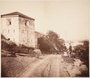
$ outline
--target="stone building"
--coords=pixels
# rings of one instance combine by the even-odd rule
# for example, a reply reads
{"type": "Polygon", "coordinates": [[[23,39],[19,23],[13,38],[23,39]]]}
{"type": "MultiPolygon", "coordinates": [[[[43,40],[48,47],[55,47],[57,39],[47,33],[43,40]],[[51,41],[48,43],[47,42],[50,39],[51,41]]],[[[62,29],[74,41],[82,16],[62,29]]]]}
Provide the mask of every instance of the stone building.
{"type": "Polygon", "coordinates": [[[38,38],[45,36],[45,35],[39,32],[35,31],[35,37],[38,38]]]}
{"type": "Polygon", "coordinates": [[[39,44],[38,43],[38,38],[42,37],[46,36],[45,35],[39,32],[35,31],[35,38],[36,48],[37,48],[39,44]]]}
{"type": "Polygon", "coordinates": [[[34,21],[36,20],[23,14],[18,12],[12,12],[14,13],[5,14],[1,15],[1,34],[7,38],[8,39],[14,42],[18,45],[24,45],[28,47],[35,47],[36,46],[35,35],[35,28],[34,21]]]}

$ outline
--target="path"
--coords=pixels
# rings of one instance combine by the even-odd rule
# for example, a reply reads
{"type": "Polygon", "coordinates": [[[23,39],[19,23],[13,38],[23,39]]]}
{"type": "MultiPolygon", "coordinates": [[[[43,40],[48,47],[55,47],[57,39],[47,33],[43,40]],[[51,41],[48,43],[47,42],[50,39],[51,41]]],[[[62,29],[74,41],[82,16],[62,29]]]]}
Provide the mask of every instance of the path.
{"type": "MultiPolygon", "coordinates": [[[[47,55],[49,56],[45,56],[45,57],[41,59],[37,59],[37,61],[35,58],[31,60],[30,61],[31,57],[30,59],[28,58],[26,63],[24,60],[22,60],[21,59],[21,63],[23,61],[23,62],[21,66],[19,68],[19,65],[14,66],[16,67],[12,66],[14,67],[13,70],[9,71],[8,69],[8,73],[7,76],[14,77],[68,77],[72,76],[73,77],[77,75],[75,74],[80,74],[80,72],[77,66],[77,69],[75,68],[70,64],[65,62],[62,57],[61,55],[47,55]]],[[[26,58],[24,57],[17,57],[20,59],[22,58],[22,59],[26,58]]],[[[20,60],[17,60],[19,61],[20,63],[20,60]]]]}

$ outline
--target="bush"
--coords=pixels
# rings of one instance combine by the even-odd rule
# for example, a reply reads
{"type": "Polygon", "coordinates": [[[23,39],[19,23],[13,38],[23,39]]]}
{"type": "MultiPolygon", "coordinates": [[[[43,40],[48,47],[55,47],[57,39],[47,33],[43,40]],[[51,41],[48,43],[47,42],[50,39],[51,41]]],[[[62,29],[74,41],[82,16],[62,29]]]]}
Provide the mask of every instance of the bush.
{"type": "Polygon", "coordinates": [[[5,40],[1,40],[1,49],[7,50],[11,50],[15,45],[16,47],[16,44],[10,41],[7,40],[3,41],[5,40]]]}
{"type": "Polygon", "coordinates": [[[40,46],[39,47],[42,52],[47,52],[52,53],[52,49],[54,52],[56,51],[53,45],[49,40],[50,39],[44,38],[46,37],[42,37],[38,39],[38,44],[40,44],[40,46]]]}
{"type": "Polygon", "coordinates": [[[78,45],[74,47],[75,51],[74,49],[76,56],[74,57],[77,57],[84,62],[84,65],[85,63],[88,68],[89,66],[89,41],[83,41],[84,44],[82,45],[78,45]]]}

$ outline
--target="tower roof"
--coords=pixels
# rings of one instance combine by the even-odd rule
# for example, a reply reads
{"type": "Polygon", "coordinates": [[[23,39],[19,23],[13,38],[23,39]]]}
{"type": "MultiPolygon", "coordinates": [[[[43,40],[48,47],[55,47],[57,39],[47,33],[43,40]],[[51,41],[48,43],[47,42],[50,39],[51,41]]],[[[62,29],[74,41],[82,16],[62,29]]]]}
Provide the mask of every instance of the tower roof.
{"type": "Polygon", "coordinates": [[[1,17],[5,16],[14,15],[18,15],[18,16],[30,19],[35,20],[35,19],[28,16],[16,11],[17,12],[14,12],[6,14],[1,15],[1,17]]]}

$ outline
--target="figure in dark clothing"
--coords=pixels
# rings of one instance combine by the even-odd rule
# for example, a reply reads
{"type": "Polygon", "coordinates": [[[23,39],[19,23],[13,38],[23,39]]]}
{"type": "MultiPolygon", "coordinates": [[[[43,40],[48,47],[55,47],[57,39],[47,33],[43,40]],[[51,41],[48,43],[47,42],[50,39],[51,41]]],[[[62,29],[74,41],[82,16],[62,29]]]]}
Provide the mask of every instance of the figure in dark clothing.
{"type": "Polygon", "coordinates": [[[72,49],[71,42],[69,48],[70,54],[71,56],[72,49]]]}

